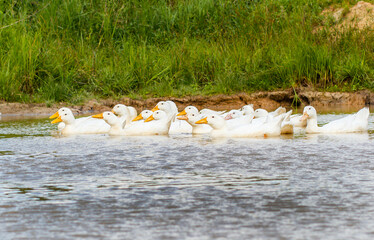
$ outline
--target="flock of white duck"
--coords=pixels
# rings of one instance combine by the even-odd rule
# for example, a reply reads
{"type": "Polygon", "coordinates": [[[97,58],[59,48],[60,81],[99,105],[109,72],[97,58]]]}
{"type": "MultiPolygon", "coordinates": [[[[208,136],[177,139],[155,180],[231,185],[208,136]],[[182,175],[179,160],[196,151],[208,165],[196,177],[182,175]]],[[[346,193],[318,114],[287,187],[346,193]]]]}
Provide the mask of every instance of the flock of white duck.
{"type": "Polygon", "coordinates": [[[263,137],[278,136],[282,134],[291,134],[300,129],[305,129],[305,133],[346,133],[367,131],[369,112],[367,106],[356,113],[331,122],[320,127],[317,124],[317,113],[314,107],[310,106],[305,107],[302,115],[291,115],[292,110],[286,112],[286,108],[280,107],[271,113],[263,109],[254,109],[252,104],[243,106],[241,109],[228,111],[216,111],[208,109],[199,110],[193,106],[187,106],[183,111],[179,112],[175,103],[171,101],[161,101],[151,110],[144,110],[138,116],[135,108],[121,104],[117,104],[112,110],[88,117],[84,117],[76,119],[70,109],[65,107],[61,108],[49,118],[54,119],[51,123],[59,123],[58,128],[59,132],[63,135],[78,134],[94,134],[107,133],[110,135],[161,135],[181,133],[204,134],[209,134],[214,137],[263,137]]]}

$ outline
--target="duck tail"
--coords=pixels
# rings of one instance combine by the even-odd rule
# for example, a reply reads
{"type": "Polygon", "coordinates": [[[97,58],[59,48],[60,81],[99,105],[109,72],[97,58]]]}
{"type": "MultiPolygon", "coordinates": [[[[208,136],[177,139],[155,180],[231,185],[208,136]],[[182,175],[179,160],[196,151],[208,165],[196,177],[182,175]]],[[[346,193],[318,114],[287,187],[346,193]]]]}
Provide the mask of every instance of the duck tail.
{"type": "Polygon", "coordinates": [[[356,119],[367,120],[369,116],[370,112],[368,107],[365,107],[363,108],[357,112],[356,117],[356,119]]]}

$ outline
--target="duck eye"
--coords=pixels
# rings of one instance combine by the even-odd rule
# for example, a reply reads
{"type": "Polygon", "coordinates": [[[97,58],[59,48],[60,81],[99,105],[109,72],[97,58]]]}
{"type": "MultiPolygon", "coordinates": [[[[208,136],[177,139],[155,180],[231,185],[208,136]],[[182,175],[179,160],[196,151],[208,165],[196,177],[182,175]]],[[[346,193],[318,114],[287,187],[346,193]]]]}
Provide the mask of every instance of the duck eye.
{"type": "Polygon", "coordinates": [[[211,117],[214,118],[214,116],[211,117]]]}
{"type": "Polygon", "coordinates": [[[63,114],[66,116],[68,114],[63,114]]]}

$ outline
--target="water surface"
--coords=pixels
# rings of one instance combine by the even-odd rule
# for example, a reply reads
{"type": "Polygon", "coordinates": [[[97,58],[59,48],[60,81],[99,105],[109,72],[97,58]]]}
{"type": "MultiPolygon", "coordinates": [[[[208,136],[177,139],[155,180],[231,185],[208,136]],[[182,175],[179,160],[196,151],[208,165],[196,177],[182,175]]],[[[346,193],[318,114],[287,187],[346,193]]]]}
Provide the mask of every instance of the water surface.
{"type": "MultiPolygon", "coordinates": [[[[374,239],[374,135],[373,116],[371,116],[368,134],[307,135],[301,132],[293,136],[264,139],[212,139],[207,136],[195,137],[187,135],[144,137],[110,137],[106,135],[86,135],[66,137],[59,137],[52,134],[56,127],[51,125],[49,119],[15,120],[0,120],[0,239],[232,239],[374,239]]],[[[345,115],[325,114],[318,119],[322,124],[345,115]]]]}

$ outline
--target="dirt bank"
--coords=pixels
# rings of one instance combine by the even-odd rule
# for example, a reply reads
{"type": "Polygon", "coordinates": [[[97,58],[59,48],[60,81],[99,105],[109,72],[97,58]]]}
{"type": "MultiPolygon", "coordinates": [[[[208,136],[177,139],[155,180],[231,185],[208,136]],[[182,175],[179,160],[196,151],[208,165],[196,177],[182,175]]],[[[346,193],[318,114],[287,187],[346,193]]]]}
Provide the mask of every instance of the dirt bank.
{"type": "MultiPolygon", "coordinates": [[[[325,9],[320,14],[325,17],[325,25],[330,26],[330,30],[333,30],[340,33],[344,32],[347,30],[355,30],[362,31],[367,29],[372,30],[374,29],[374,4],[367,2],[359,1],[356,5],[344,8],[338,8],[333,5],[325,9]],[[331,24],[331,19],[333,20],[332,25],[331,24]],[[330,21],[330,25],[326,23],[330,21]]],[[[316,31],[323,29],[323,26],[317,26],[315,30],[316,31]]]]}
{"type": "Polygon", "coordinates": [[[312,105],[317,108],[340,108],[344,107],[354,109],[362,108],[363,106],[374,105],[374,93],[367,90],[347,93],[337,92],[321,92],[305,89],[291,89],[282,91],[266,92],[258,92],[249,94],[243,93],[232,95],[198,96],[190,96],[179,98],[172,97],[168,98],[151,98],[144,100],[136,100],[125,97],[119,101],[115,101],[111,99],[91,100],[80,106],[63,103],[55,104],[49,107],[45,104],[32,104],[14,103],[0,102],[0,111],[2,114],[33,115],[43,114],[45,115],[52,114],[60,108],[64,106],[72,108],[74,112],[83,114],[106,111],[111,109],[115,104],[120,103],[127,105],[136,107],[139,111],[145,109],[150,109],[156,105],[160,100],[171,100],[175,102],[180,110],[189,105],[193,105],[199,108],[209,108],[219,110],[225,110],[239,108],[244,105],[252,103],[255,108],[263,108],[268,110],[272,110],[280,106],[290,108],[297,105],[300,108],[306,105],[312,105]]]}

